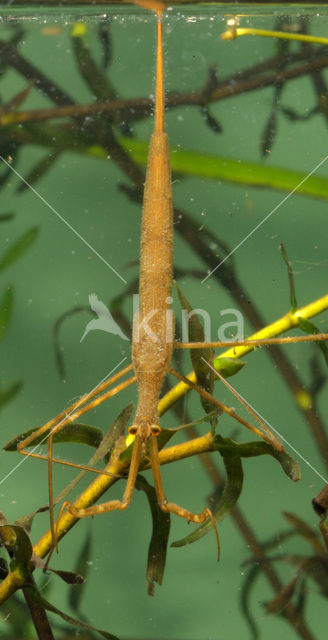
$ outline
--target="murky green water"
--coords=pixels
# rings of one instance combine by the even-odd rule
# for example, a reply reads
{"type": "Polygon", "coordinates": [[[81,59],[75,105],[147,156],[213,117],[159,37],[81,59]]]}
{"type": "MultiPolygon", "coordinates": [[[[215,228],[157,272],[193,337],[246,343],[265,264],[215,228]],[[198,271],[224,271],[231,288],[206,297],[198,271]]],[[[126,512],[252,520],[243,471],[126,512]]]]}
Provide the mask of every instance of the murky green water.
{"type": "MultiPolygon", "coordinates": [[[[1,103],[5,117],[16,98],[17,113],[29,113],[29,122],[1,123],[1,154],[13,169],[1,163],[1,255],[30,229],[38,227],[38,236],[28,251],[2,273],[1,297],[11,284],[14,294],[12,317],[1,343],[1,384],[3,389],[21,379],[24,387],[1,411],[1,444],[20,432],[43,423],[93,387],[131,353],[128,340],[96,330],[79,342],[90,319],[88,296],[92,293],[109,306],[137,276],[141,205],[130,196],[135,185],[122,151],[124,147],[134,162],[143,157],[152,126],[149,110],[154,82],[155,17],[141,9],[131,13],[130,7],[20,8],[4,7],[0,24],[1,58],[1,103]],[[55,361],[53,334],[56,321],[69,311],[79,308],[60,327],[58,344],[65,363],[65,382],[60,379],[55,361]],[[87,49],[95,67],[77,54],[77,41],[87,49]],[[99,101],[103,106],[100,116],[93,105],[99,101]],[[33,187],[22,190],[22,177],[33,187]],[[108,84],[91,86],[95,78],[108,84]],[[118,145],[114,147],[109,132],[113,132],[118,145]],[[40,114],[45,108],[60,111],[40,114]]],[[[261,312],[263,325],[283,316],[290,308],[287,271],[278,248],[283,241],[294,271],[299,307],[327,295],[327,122],[326,95],[328,48],[292,42],[287,51],[272,38],[242,37],[225,43],[219,38],[236,6],[186,7],[169,9],[163,18],[167,102],[166,121],[172,151],[174,203],[183,211],[176,219],[175,263],[177,280],[193,306],[208,315],[213,341],[224,323],[242,317],[245,335],[252,334],[253,306],[261,312]],[[184,223],[188,216],[193,220],[197,241],[189,241],[184,223]],[[202,284],[202,279],[230,253],[234,254],[202,284]],[[230,289],[219,281],[223,268],[230,277],[230,289]],[[303,193],[290,193],[303,180],[303,193]],[[284,84],[277,87],[277,69],[284,84]]],[[[88,573],[81,609],[90,623],[122,638],[153,638],[167,640],[228,640],[252,637],[242,604],[246,579],[255,562],[243,565],[254,554],[232,517],[220,523],[221,561],[218,565],[213,533],[191,546],[169,549],[163,585],[156,586],[154,599],[146,594],[145,573],[151,529],[150,511],[144,495],[136,491],[129,509],[83,521],[62,542],[52,565],[72,571],[87,532],[92,535],[92,554],[82,572],[88,573]]],[[[325,372],[325,361],[312,345],[283,346],[285,380],[265,350],[246,357],[247,364],[232,383],[287,441],[286,450],[300,462],[303,481],[293,484],[269,455],[244,460],[244,486],[238,507],[260,544],[272,539],[276,545],[269,549],[282,584],[292,581],[299,563],[292,555],[311,557],[316,551],[299,535],[285,541],[280,534],[291,526],[281,514],[291,511],[319,532],[310,500],[322,489],[326,475],[323,447],[316,444],[308,421],[318,430],[326,421],[327,391],[323,386],[307,416],[301,414],[288,387],[310,390],[325,372]]],[[[259,572],[247,605],[262,638],[324,638],[326,606],[316,566],[303,585],[308,601],[302,635],[280,616],[266,616],[265,606],[275,595],[264,574],[259,572]]],[[[17,454],[1,453],[1,509],[10,522],[47,502],[47,471],[44,463],[28,459],[22,465],[17,454]]],[[[328,17],[326,7],[239,6],[240,26],[268,29],[304,30],[319,37],[328,34],[328,17]]],[[[163,468],[166,496],[195,511],[201,511],[214,485],[200,461],[194,458],[163,468]]],[[[136,400],[136,391],[127,390],[82,420],[106,430],[126,403],[136,400]]],[[[52,603],[72,614],[68,598],[69,588],[53,574],[48,577],[47,596],[52,603]]],[[[219,421],[219,434],[243,442],[256,439],[225,416],[219,421]]],[[[184,537],[195,526],[172,517],[170,541],[184,537]]],[[[203,414],[198,398],[187,397],[181,407],[190,420],[203,414]]],[[[32,529],[33,543],[47,529],[48,515],[37,516],[32,529]]],[[[72,476],[64,467],[53,469],[57,493],[72,476]]],[[[69,447],[59,455],[86,462],[89,453],[69,447]]],[[[122,305],[127,325],[132,322],[132,298],[129,292],[122,305]]],[[[239,411],[237,400],[217,387],[216,396],[239,411]]],[[[328,330],[324,312],[313,320],[320,330],[328,330]]],[[[173,412],[162,419],[165,427],[179,424],[173,412]]],[[[292,602],[301,606],[302,585],[299,581],[292,602]]],[[[187,355],[179,367],[185,374],[192,368],[187,355]]],[[[224,467],[218,454],[212,460],[224,478],[224,467]]],[[[122,495],[123,483],[118,483],[111,492],[114,497],[122,495]]],[[[3,621],[1,634],[9,638],[10,626],[3,621]]],[[[183,432],[175,440],[184,442],[183,432]]]]}

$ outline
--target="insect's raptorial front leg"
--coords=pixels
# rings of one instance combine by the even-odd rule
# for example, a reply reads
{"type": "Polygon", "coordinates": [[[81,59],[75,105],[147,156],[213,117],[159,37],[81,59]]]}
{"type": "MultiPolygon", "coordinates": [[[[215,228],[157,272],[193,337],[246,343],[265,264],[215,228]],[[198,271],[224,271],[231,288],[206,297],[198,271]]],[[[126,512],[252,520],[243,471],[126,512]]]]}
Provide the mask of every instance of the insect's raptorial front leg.
{"type": "Polygon", "coordinates": [[[163,487],[158,453],[157,440],[157,436],[153,434],[150,438],[150,457],[156,492],[158,503],[162,511],[173,513],[191,522],[202,524],[208,519],[210,519],[216,536],[218,551],[218,560],[220,557],[220,543],[216,525],[213,515],[209,508],[205,507],[201,513],[195,514],[184,508],[172,502],[167,501],[163,487]]]}
{"type": "MultiPolygon", "coordinates": [[[[127,508],[131,500],[139,467],[142,449],[142,443],[141,438],[137,435],[135,439],[133,452],[132,456],[125,490],[123,495],[122,500],[111,500],[102,504],[92,506],[85,508],[76,508],[73,503],[67,502],[65,504],[65,509],[74,516],[78,518],[82,518],[96,515],[102,513],[106,513],[116,509],[123,510],[127,508]]],[[[63,512],[62,508],[61,515],[63,512]]]]}

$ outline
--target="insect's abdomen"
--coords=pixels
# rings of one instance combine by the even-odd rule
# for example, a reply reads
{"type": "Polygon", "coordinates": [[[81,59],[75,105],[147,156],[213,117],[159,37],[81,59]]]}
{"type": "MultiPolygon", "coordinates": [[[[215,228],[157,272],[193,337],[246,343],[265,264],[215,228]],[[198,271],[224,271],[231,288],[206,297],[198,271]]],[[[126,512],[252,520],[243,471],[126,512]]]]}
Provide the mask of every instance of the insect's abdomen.
{"type": "Polygon", "coordinates": [[[133,336],[133,362],[139,389],[139,398],[137,416],[144,416],[143,407],[147,408],[147,415],[151,407],[156,416],[158,398],[164,377],[171,357],[174,326],[173,315],[170,307],[171,300],[173,237],[173,220],[171,182],[168,139],[165,133],[155,132],[151,138],[148,157],[147,175],[144,192],[140,255],[139,316],[134,319],[133,336]]]}

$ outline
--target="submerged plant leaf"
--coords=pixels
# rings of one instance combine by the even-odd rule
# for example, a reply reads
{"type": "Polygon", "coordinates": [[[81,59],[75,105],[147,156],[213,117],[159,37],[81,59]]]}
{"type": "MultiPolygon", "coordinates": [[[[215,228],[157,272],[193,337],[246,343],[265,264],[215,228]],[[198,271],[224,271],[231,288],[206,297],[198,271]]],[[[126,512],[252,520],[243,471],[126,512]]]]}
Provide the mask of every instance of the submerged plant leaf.
{"type": "Polygon", "coordinates": [[[315,511],[318,515],[325,518],[327,517],[328,507],[328,484],[326,484],[316,497],[312,500],[312,504],[315,511]]]}
{"type": "Polygon", "coordinates": [[[79,23],[75,23],[72,30],[72,43],[74,52],[80,73],[94,96],[100,101],[105,101],[114,98],[116,93],[112,87],[106,74],[96,63],[93,58],[85,36],[87,32],[86,26],[83,22],[80,29],[79,23]]]}
{"type": "Polygon", "coordinates": [[[62,570],[56,570],[48,566],[46,571],[50,571],[54,573],[62,579],[66,584],[73,585],[80,585],[84,583],[85,582],[85,578],[79,574],[75,572],[68,571],[62,570]]]}
{"type": "Polygon", "coordinates": [[[146,578],[147,582],[147,593],[153,597],[154,593],[155,582],[162,584],[166,560],[167,549],[170,526],[170,513],[166,513],[162,511],[158,503],[155,489],[140,475],[137,478],[136,487],[143,490],[146,494],[151,511],[153,528],[152,535],[149,547],[146,578]]]}
{"type": "Polygon", "coordinates": [[[18,381],[7,387],[8,388],[2,389],[0,387],[0,409],[6,404],[11,401],[20,390],[21,389],[23,385],[23,381],[18,381]]]}
{"type": "Polygon", "coordinates": [[[256,578],[259,576],[261,567],[259,563],[255,563],[253,567],[251,567],[247,573],[246,577],[241,588],[240,600],[240,604],[243,615],[245,618],[250,630],[253,640],[258,640],[260,636],[259,635],[259,631],[255,621],[255,615],[253,614],[250,602],[251,591],[255,583],[256,578]]]}
{"type": "Polygon", "coordinates": [[[64,620],[74,626],[92,631],[99,633],[103,637],[108,640],[118,640],[118,638],[112,634],[106,631],[98,629],[88,624],[75,619],[61,611],[61,610],[52,605],[49,601],[42,597],[35,585],[30,585],[30,584],[25,587],[28,591],[28,593],[31,599],[35,604],[39,605],[48,611],[56,614],[64,620]]]}
{"type": "Polygon", "coordinates": [[[294,312],[298,307],[295,286],[294,275],[291,263],[288,258],[287,253],[283,244],[281,243],[279,247],[284,261],[287,266],[289,283],[291,311],[294,312]]]}
{"type": "MultiPolygon", "coordinates": [[[[243,484],[243,471],[240,457],[235,455],[233,452],[227,450],[222,453],[224,463],[227,475],[224,490],[217,506],[213,511],[214,518],[217,523],[222,521],[230,512],[236,504],[241,492],[243,484]]],[[[212,527],[211,520],[207,521],[183,539],[173,542],[171,546],[178,547],[194,542],[204,536],[212,527]]]]}
{"type": "MultiPolygon", "coordinates": [[[[223,180],[238,184],[245,184],[249,186],[264,187],[289,192],[299,185],[297,193],[326,200],[328,179],[315,176],[309,177],[304,173],[277,167],[268,167],[261,164],[242,162],[230,158],[195,152],[190,150],[184,150],[172,147],[170,153],[171,172],[202,177],[210,179],[223,180]]],[[[128,138],[120,138],[118,142],[130,153],[133,160],[142,166],[146,165],[148,150],[148,143],[128,138]]]]}
{"type": "Polygon", "coordinates": [[[16,189],[17,193],[21,193],[27,189],[29,189],[31,185],[35,185],[40,179],[46,175],[62,152],[62,149],[55,149],[54,151],[50,150],[41,160],[36,163],[28,174],[23,177],[25,181],[21,181],[16,189]]]}
{"type": "Polygon", "coordinates": [[[267,614],[275,613],[279,613],[287,606],[291,599],[295,591],[298,579],[299,579],[298,573],[288,584],[284,586],[281,590],[269,603],[266,608],[267,614]]]}
{"type": "Polygon", "coordinates": [[[320,592],[323,597],[328,598],[328,558],[327,554],[318,554],[307,559],[302,563],[301,568],[320,588],[320,592]]]}
{"type": "Polygon", "coordinates": [[[306,540],[311,544],[315,551],[322,553],[324,550],[318,535],[314,529],[305,521],[301,518],[290,512],[284,511],[283,514],[287,521],[291,523],[295,528],[298,534],[299,534],[306,540]]]}
{"type": "Polygon", "coordinates": [[[110,29],[110,25],[105,23],[104,24],[100,23],[98,27],[98,37],[101,45],[102,51],[102,65],[103,69],[107,69],[111,61],[112,57],[112,43],[110,29]]]}
{"type": "MultiPolygon", "coordinates": [[[[75,423],[64,426],[61,430],[54,434],[53,441],[54,443],[73,443],[84,444],[95,448],[99,446],[103,438],[103,431],[98,427],[81,423],[75,423]]],[[[6,451],[17,451],[17,445],[31,434],[38,429],[30,429],[20,434],[4,445],[3,449],[6,451]]],[[[46,439],[48,435],[43,433],[30,443],[29,447],[33,447],[41,443],[46,444],[46,439]]]]}
{"type": "Polygon", "coordinates": [[[0,260],[0,272],[3,271],[9,267],[25,253],[35,241],[38,234],[38,227],[33,227],[22,235],[16,242],[9,247],[3,256],[0,260]]]}
{"type": "Polygon", "coordinates": [[[271,151],[275,136],[276,136],[277,124],[277,118],[276,109],[273,109],[270,115],[266,124],[262,135],[261,150],[261,155],[266,156],[271,151]]]}
{"type": "Polygon", "coordinates": [[[97,458],[97,460],[93,459],[92,464],[94,464],[99,459],[103,457],[107,463],[109,458],[109,454],[114,448],[115,444],[124,432],[130,420],[133,408],[133,404],[131,403],[123,409],[115,419],[108,431],[104,436],[102,442],[101,442],[95,455],[97,458]]]}
{"type": "Polygon", "coordinates": [[[15,215],[14,212],[8,212],[6,213],[0,214],[0,223],[2,222],[6,222],[13,219],[14,215],[15,215]]]}
{"type": "Polygon", "coordinates": [[[4,293],[0,302],[0,340],[2,339],[10,321],[12,314],[14,298],[13,289],[12,287],[8,287],[4,293]]]}
{"type": "Polygon", "coordinates": [[[204,118],[205,122],[213,132],[217,134],[222,133],[223,130],[221,125],[217,119],[211,114],[207,105],[201,108],[201,111],[204,118]]]}
{"type": "Polygon", "coordinates": [[[285,451],[278,451],[264,441],[257,441],[246,443],[237,443],[228,438],[223,438],[219,435],[214,438],[217,449],[223,455],[224,450],[231,450],[231,452],[235,452],[235,455],[242,457],[255,457],[261,455],[270,455],[278,460],[283,470],[289,478],[295,482],[301,480],[301,474],[299,464],[285,451]]]}
{"type": "Polygon", "coordinates": [[[214,365],[216,370],[225,378],[233,376],[237,373],[245,366],[246,362],[245,362],[238,358],[233,358],[218,356],[213,362],[213,367],[214,365]]]}
{"type": "MultiPolygon", "coordinates": [[[[213,514],[216,521],[219,522],[228,514],[235,505],[239,497],[242,488],[243,476],[241,462],[241,458],[263,455],[270,455],[277,459],[287,476],[294,481],[300,480],[300,468],[297,462],[285,451],[278,451],[265,442],[237,443],[230,439],[216,435],[214,439],[216,450],[219,451],[223,458],[227,473],[227,480],[223,494],[218,505],[213,514]]],[[[211,523],[208,521],[203,524],[191,534],[180,540],[173,542],[171,546],[176,547],[191,543],[197,540],[207,533],[210,529],[211,523]]]]}
{"type": "MultiPolygon", "coordinates": [[[[310,334],[316,334],[320,333],[320,330],[309,320],[303,318],[299,318],[299,326],[305,333],[310,334]]],[[[328,346],[326,342],[327,341],[319,341],[315,344],[317,344],[321,351],[328,367],[328,346]]]]}
{"type": "Polygon", "coordinates": [[[21,526],[4,524],[0,526],[2,543],[11,554],[10,568],[11,572],[17,572],[27,578],[31,571],[30,563],[33,551],[32,544],[28,535],[21,526]]]}
{"type": "MultiPolygon", "coordinates": [[[[85,579],[79,572],[75,572],[63,570],[54,569],[47,565],[47,570],[55,574],[63,580],[66,584],[73,585],[80,585],[84,583],[85,579]]],[[[38,556],[33,552],[32,554],[31,561],[34,567],[34,568],[44,570],[46,565],[46,561],[38,556]]]]}
{"type": "Polygon", "coordinates": [[[304,579],[300,579],[299,581],[299,585],[298,592],[296,600],[294,604],[294,608],[296,613],[300,618],[304,616],[306,603],[307,599],[308,591],[306,587],[306,580],[304,579]]]}
{"type": "Polygon", "coordinates": [[[33,81],[29,81],[27,85],[24,89],[20,91],[4,106],[4,110],[7,112],[8,111],[16,111],[25,101],[30,93],[31,89],[33,85],[33,81]]]}
{"type": "MultiPolygon", "coordinates": [[[[75,570],[78,575],[83,574],[85,581],[87,578],[87,573],[89,569],[90,565],[89,561],[91,556],[91,534],[89,529],[86,536],[78,556],[77,561],[75,566],[75,570]]],[[[73,611],[83,618],[84,617],[81,611],[79,611],[81,600],[83,593],[83,589],[78,589],[72,588],[70,591],[68,601],[73,611]]]]}

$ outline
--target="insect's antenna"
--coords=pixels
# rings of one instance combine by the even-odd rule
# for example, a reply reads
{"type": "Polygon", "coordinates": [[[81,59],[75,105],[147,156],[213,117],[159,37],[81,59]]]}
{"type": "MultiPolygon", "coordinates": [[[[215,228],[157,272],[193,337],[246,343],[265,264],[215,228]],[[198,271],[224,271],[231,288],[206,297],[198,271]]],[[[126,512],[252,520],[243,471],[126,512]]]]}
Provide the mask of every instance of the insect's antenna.
{"type": "Polygon", "coordinates": [[[162,32],[161,10],[156,13],[158,17],[157,22],[157,38],[156,71],[156,86],[155,115],[154,132],[164,132],[164,77],[163,73],[162,32]]]}

